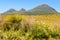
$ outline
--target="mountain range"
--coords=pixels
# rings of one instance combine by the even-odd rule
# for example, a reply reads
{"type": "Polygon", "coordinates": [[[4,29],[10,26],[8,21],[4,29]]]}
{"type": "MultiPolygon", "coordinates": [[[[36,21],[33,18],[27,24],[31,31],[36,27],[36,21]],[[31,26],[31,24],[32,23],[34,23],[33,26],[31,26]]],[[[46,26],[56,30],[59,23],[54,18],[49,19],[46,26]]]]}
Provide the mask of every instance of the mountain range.
{"type": "Polygon", "coordinates": [[[12,8],[1,14],[26,14],[31,15],[35,15],[39,14],[37,15],[42,14],[53,14],[58,13],[55,9],[46,4],[41,4],[43,5],[40,5],[32,9],[28,10],[28,11],[23,8],[22,8],[18,11],[12,8]]]}

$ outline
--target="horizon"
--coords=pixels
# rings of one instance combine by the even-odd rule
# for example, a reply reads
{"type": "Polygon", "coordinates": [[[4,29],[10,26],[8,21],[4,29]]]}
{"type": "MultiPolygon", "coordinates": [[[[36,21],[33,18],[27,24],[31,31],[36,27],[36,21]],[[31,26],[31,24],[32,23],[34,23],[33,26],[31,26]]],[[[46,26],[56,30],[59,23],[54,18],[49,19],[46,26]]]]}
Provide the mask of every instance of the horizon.
{"type": "Polygon", "coordinates": [[[23,8],[27,10],[33,9],[33,8],[42,4],[46,4],[50,6],[56,10],[56,11],[60,12],[60,8],[59,10],[60,5],[59,4],[60,0],[0,0],[0,13],[2,13],[12,8],[16,10],[21,10],[19,9],[23,8]],[[58,3],[57,4],[57,2],[58,2],[58,3]],[[2,5],[1,6],[1,4],[2,4],[2,5]]]}

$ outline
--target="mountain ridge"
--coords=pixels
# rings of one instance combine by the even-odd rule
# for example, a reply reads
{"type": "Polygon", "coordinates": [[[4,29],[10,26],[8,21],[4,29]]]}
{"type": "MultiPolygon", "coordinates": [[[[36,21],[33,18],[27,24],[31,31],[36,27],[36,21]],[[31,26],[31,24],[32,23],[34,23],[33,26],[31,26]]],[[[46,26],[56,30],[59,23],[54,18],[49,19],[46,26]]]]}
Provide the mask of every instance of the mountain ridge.
{"type": "Polygon", "coordinates": [[[34,14],[51,14],[58,13],[55,9],[50,6],[46,4],[42,4],[40,5],[39,5],[36,7],[27,11],[23,8],[22,8],[18,11],[14,9],[7,10],[5,13],[2,13],[4,14],[7,13],[5,14],[14,13],[16,12],[17,14],[20,13],[21,14],[22,13],[31,15],[30,14],[36,15],[34,14]]]}

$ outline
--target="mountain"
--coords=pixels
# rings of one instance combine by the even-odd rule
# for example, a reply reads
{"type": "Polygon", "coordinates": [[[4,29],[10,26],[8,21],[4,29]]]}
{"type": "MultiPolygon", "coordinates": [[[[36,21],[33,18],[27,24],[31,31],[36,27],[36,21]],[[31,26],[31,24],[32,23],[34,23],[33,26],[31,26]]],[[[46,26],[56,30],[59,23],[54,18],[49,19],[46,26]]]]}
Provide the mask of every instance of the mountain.
{"type": "Polygon", "coordinates": [[[10,9],[7,11],[5,12],[16,12],[16,10],[11,8],[12,9],[10,9]]]}
{"type": "Polygon", "coordinates": [[[17,12],[14,8],[13,10],[12,8],[2,14],[18,14],[31,15],[36,15],[45,14],[43,15],[48,14],[53,14],[58,13],[55,9],[50,6],[46,4],[41,4],[43,5],[40,5],[32,9],[27,11],[23,8],[22,8],[18,11],[17,12]]]}
{"type": "Polygon", "coordinates": [[[27,11],[23,8],[22,7],[19,11],[15,11],[17,10],[10,8],[12,9],[10,9],[7,11],[1,14],[7,15],[5,14],[23,14],[27,11]]]}
{"type": "Polygon", "coordinates": [[[31,12],[33,14],[51,14],[58,13],[55,9],[46,4],[41,4],[43,5],[40,5],[28,11],[31,12]]]}
{"type": "Polygon", "coordinates": [[[17,12],[15,9],[12,8],[3,13],[4,14],[9,14],[17,12]]]}
{"type": "Polygon", "coordinates": [[[23,8],[22,8],[18,11],[20,12],[24,12],[27,11],[23,8]]]}

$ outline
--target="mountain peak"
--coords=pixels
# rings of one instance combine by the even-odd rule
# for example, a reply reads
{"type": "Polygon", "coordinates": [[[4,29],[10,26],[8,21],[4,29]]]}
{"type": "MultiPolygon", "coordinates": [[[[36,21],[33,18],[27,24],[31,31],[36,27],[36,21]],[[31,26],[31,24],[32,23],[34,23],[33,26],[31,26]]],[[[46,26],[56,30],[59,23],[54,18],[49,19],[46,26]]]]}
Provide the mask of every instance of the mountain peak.
{"type": "Polygon", "coordinates": [[[48,7],[53,8],[49,6],[50,5],[44,4],[39,5],[42,7],[48,7]]]}
{"type": "Polygon", "coordinates": [[[26,11],[23,7],[22,9],[21,7],[20,12],[25,12],[26,11]]]}
{"type": "Polygon", "coordinates": [[[7,11],[11,12],[16,11],[16,10],[12,8],[7,11]]]}
{"type": "Polygon", "coordinates": [[[40,5],[40,6],[47,9],[57,11],[55,9],[50,6],[46,4],[44,4],[40,5]]]}
{"type": "Polygon", "coordinates": [[[40,14],[48,14],[53,13],[51,14],[56,13],[58,12],[53,8],[46,4],[41,4],[43,5],[40,5],[30,10],[32,12],[40,14]]]}
{"type": "Polygon", "coordinates": [[[16,10],[12,8],[10,9],[3,13],[11,13],[16,12],[16,10]]]}
{"type": "Polygon", "coordinates": [[[49,6],[46,4],[42,4],[39,6],[49,6]]]}

